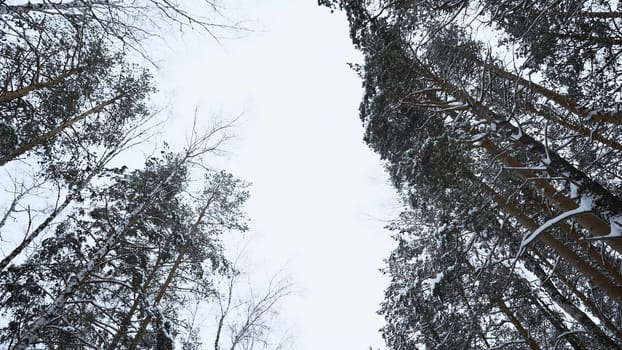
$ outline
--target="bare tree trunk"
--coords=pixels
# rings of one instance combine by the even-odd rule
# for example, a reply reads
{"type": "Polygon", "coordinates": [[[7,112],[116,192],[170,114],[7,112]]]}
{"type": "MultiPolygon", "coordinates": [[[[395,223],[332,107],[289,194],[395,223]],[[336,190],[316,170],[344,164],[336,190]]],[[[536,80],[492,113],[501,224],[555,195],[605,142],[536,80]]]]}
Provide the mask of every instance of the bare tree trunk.
{"type": "Polygon", "coordinates": [[[4,270],[11,262],[13,260],[41,234],[49,225],[76,197],[75,192],[68,195],[60,205],[54,209],[42,223],[38,225],[36,229],[26,236],[19,245],[12,250],[9,254],[0,261],[0,271],[4,270]]]}
{"type": "Polygon", "coordinates": [[[533,338],[530,337],[528,332],[510,310],[500,297],[499,299],[496,300],[496,304],[499,308],[502,313],[508,318],[514,327],[525,341],[531,350],[540,350],[540,348],[533,338]]]}
{"type": "MultiPolygon", "coordinates": [[[[622,305],[622,288],[616,285],[603,275],[599,271],[584,260],[577,254],[549,233],[544,232],[538,237],[578,271],[604,291],[604,292],[619,304],[622,305]]],[[[489,194],[498,206],[506,213],[516,218],[518,222],[526,228],[533,231],[541,227],[537,223],[527,216],[521,210],[509,203],[507,199],[500,195],[486,184],[480,182],[480,187],[485,193],[489,194]]]]}
{"type": "Polygon", "coordinates": [[[225,324],[225,320],[230,310],[233,296],[233,285],[234,287],[236,276],[231,276],[229,280],[227,298],[226,302],[224,307],[219,297],[220,315],[218,321],[217,328],[215,336],[214,345],[214,350],[219,350],[221,349],[220,345],[220,341],[222,333],[223,328],[225,324]]]}
{"type": "MultiPolygon", "coordinates": [[[[555,189],[546,179],[538,179],[538,175],[534,172],[530,170],[522,170],[526,169],[525,165],[509,155],[508,153],[501,150],[489,139],[482,140],[481,146],[494,158],[502,160],[507,166],[515,168],[514,172],[523,179],[535,188],[536,192],[540,193],[557,208],[562,211],[569,211],[580,207],[576,202],[555,189]]],[[[610,225],[606,224],[602,219],[593,213],[587,213],[573,217],[574,220],[590,232],[593,236],[602,236],[610,233],[610,225]]],[[[622,244],[616,240],[607,240],[607,243],[618,252],[622,253],[622,244]]],[[[599,211],[597,207],[593,211],[599,211]]],[[[611,217],[611,212],[607,215],[611,217]]]]}
{"type": "Polygon", "coordinates": [[[576,321],[606,349],[622,349],[615,341],[605,334],[602,329],[591,320],[591,318],[569,300],[561,294],[552,281],[539,264],[528,254],[526,254],[525,258],[531,271],[539,278],[543,289],[551,299],[558,306],[574,319],[576,321]]]}

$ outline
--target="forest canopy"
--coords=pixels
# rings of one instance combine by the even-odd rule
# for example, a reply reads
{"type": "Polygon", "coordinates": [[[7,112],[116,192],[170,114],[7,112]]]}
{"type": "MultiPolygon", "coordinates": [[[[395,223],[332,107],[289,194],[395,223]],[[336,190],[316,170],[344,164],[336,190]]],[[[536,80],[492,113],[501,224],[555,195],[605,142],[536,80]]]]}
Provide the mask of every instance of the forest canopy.
{"type": "Polygon", "coordinates": [[[276,303],[291,292],[292,285],[276,275],[265,292],[254,291],[251,298],[242,299],[239,289],[243,272],[226,255],[222,236],[248,231],[244,207],[249,195],[248,184],[225,171],[210,167],[206,162],[229,136],[229,124],[215,124],[201,131],[196,115],[185,145],[170,145],[152,140],[162,123],[151,100],[156,88],[151,72],[154,62],[143,45],[167,25],[182,30],[199,29],[213,41],[221,30],[239,30],[221,15],[212,1],[193,2],[215,20],[200,16],[173,0],[100,0],[0,2],[0,244],[0,348],[5,349],[201,349],[199,327],[194,320],[200,303],[220,304],[220,311],[211,316],[218,320],[213,348],[246,349],[271,346],[270,323],[276,303]],[[149,154],[131,158],[131,149],[149,140],[154,146],[149,154]],[[195,306],[194,316],[186,311],[195,306]]]}
{"type": "Polygon", "coordinates": [[[613,349],[622,348],[622,143],[622,58],[622,9],[617,1],[593,0],[454,0],[405,1],[399,0],[319,0],[319,5],[346,11],[353,43],[364,56],[364,64],[354,66],[363,81],[364,95],[359,109],[367,144],[380,155],[394,184],[409,207],[388,227],[397,243],[383,270],[390,280],[380,312],[386,320],[382,332],[389,349],[613,349]]]}

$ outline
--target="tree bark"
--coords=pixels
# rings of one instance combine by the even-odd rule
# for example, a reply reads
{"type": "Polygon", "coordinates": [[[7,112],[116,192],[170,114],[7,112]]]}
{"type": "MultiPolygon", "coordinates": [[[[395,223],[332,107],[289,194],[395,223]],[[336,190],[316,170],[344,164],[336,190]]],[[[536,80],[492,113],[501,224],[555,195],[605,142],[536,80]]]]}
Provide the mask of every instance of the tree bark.
{"type": "Polygon", "coordinates": [[[141,301],[144,297],[144,293],[152,282],[157,272],[161,266],[163,255],[164,254],[160,253],[155,261],[154,266],[145,282],[143,283],[142,290],[137,293],[129,310],[122,320],[118,329],[107,347],[108,350],[114,350],[118,349],[120,341],[122,340],[122,338],[127,336],[127,332],[131,323],[132,318],[137,310],[139,305],[141,301]]]}
{"type": "Polygon", "coordinates": [[[68,128],[92,114],[102,111],[106,107],[115,103],[122,98],[125,94],[120,94],[112,98],[95,106],[88,110],[64,121],[63,123],[41,135],[38,135],[28,142],[18,147],[5,156],[0,158],[0,166],[2,166],[34,148],[35,147],[47,143],[58,134],[68,128]]]}
{"type": "MultiPolygon", "coordinates": [[[[603,275],[599,271],[584,260],[577,254],[547,232],[542,232],[538,238],[546,244],[573,267],[596,285],[620,305],[622,305],[622,288],[616,285],[603,275]]],[[[508,214],[516,218],[519,223],[526,228],[533,231],[541,227],[537,223],[523,213],[520,209],[509,203],[507,199],[502,196],[484,183],[480,183],[480,189],[492,197],[496,204],[508,214]]]]}
{"type": "MultiPolygon", "coordinates": [[[[532,294],[531,298],[536,306],[540,311],[540,312],[551,324],[559,334],[557,339],[560,340],[559,335],[567,334],[569,330],[566,326],[560,319],[559,313],[555,312],[549,308],[547,304],[540,296],[536,294],[532,294]]],[[[587,350],[584,345],[580,343],[576,336],[572,333],[567,336],[565,340],[576,350],[587,350]]]]}
{"type": "Polygon", "coordinates": [[[0,95],[0,103],[8,101],[25,96],[27,94],[32,91],[56,85],[63,82],[69,77],[75,74],[77,74],[84,70],[83,68],[75,68],[62,73],[57,77],[46,81],[33,83],[29,85],[10,92],[0,95]]]}
{"type": "Polygon", "coordinates": [[[504,303],[500,298],[496,300],[496,304],[499,308],[502,313],[507,317],[524,340],[531,350],[540,350],[540,348],[533,338],[530,337],[528,331],[524,328],[520,322],[509,309],[505,303],[504,303]]]}
{"type": "MultiPolygon", "coordinates": [[[[514,126],[505,118],[498,115],[476,100],[463,90],[440,78],[422,66],[425,75],[448,94],[469,105],[473,114],[482,120],[495,125],[495,131],[500,133],[529,153],[541,159],[548,159],[547,170],[555,176],[561,177],[576,185],[579,196],[587,195],[593,198],[594,205],[592,210],[608,222],[617,214],[622,213],[622,200],[614,195],[608,190],[554,152],[546,149],[544,145],[524,133],[518,128],[514,126]]],[[[610,232],[608,224],[604,235],[610,232]]]]}
{"type": "Polygon", "coordinates": [[[587,120],[606,122],[617,125],[622,125],[622,111],[614,112],[592,111],[588,108],[580,106],[578,103],[569,97],[558,93],[541,85],[506,71],[492,64],[482,64],[486,69],[490,70],[493,74],[514,82],[528,89],[537,93],[554,102],[568,111],[587,120]]]}
{"type": "MultiPolygon", "coordinates": [[[[179,268],[192,241],[192,237],[197,231],[204,218],[211,203],[215,196],[212,196],[203,207],[197,219],[191,227],[189,237],[187,237],[185,242],[179,251],[175,261],[168,274],[166,279],[162,284],[152,303],[153,306],[157,306],[161,301],[174,278],[179,268]]],[[[143,320],[131,344],[128,349],[131,350],[135,350],[142,339],[146,330],[152,319],[152,315],[147,315],[143,320]]]]}
{"type": "Polygon", "coordinates": [[[621,349],[622,347],[612,339],[597,325],[593,322],[591,318],[569,300],[561,294],[549,277],[537,262],[532,258],[530,254],[526,254],[525,259],[530,269],[539,279],[541,283],[541,288],[545,291],[552,301],[569,315],[583,327],[588,334],[592,335],[601,344],[603,349],[621,349]]]}
{"type": "MultiPolygon", "coordinates": [[[[481,146],[494,158],[502,160],[507,166],[515,168],[514,172],[520,177],[533,186],[536,191],[541,194],[558,209],[565,212],[578,208],[579,206],[576,202],[554,188],[547,180],[538,178],[538,174],[529,170],[523,170],[519,168],[526,168],[524,164],[512,157],[506,152],[499,149],[490,139],[485,139],[481,142],[481,146]]],[[[572,218],[594,236],[602,236],[610,233],[610,225],[606,224],[601,218],[593,213],[581,214],[572,218]]],[[[607,243],[618,252],[622,254],[622,243],[616,240],[607,240],[607,243]]]]}
{"type": "MultiPolygon", "coordinates": [[[[578,290],[575,285],[564,276],[559,270],[555,269],[554,272],[555,276],[583,303],[592,314],[600,320],[605,327],[617,337],[618,341],[622,344],[622,330],[617,326],[609,319],[603,315],[596,305],[583,293],[578,290]]],[[[540,259],[541,261],[546,262],[545,258],[536,250],[532,250],[540,259]]]]}

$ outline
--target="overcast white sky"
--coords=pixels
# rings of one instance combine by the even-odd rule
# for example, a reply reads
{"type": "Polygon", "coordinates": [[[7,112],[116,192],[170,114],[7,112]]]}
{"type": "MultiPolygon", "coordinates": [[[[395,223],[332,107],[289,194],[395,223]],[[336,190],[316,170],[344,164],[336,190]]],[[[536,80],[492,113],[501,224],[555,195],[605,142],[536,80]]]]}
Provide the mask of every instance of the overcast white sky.
{"type": "Polygon", "coordinates": [[[396,215],[397,202],[379,160],[364,144],[357,110],[362,91],[360,80],[346,63],[360,61],[360,57],[350,43],[346,18],[342,15],[317,6],[315,0],[241,0],[221,2],[232,8],[228,13],[234,18],[250,20],[246,25],[258,30],[238,40],[223,40],[220,46],[205,36],[186,34],[181,42],[169,41],[160,61],[161,96],[168,98],[175,112],[169,125],[167,139],[181,139],[190,126],[194,108],[198,107],[199,115],[206,125],[213,116],[228,120],[243,112],[235,130],[236,140],[228,145],[229,155],[218,163],[239,177],[252,182],[251,195],[247,208],[251,221],[247,251],[252,265],[251,272],[266,275],[283,267],[302,292],[299,296],[288,299],[283,306],[283,317],[295,339],[295,350],[385,348],[377,331],[382,325],[382,318],[376,314],[386,282],[378,270],[394,244],[382,227],[396,215]]]}

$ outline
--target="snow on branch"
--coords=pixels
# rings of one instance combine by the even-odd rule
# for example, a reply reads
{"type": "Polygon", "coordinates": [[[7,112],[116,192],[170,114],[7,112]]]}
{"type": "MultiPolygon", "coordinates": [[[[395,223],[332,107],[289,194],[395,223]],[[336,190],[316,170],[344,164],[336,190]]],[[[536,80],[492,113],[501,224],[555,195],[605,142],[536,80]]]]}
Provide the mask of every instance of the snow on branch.
{"type": "Polygon", "coordinates": [[[486,348],[486,350],[499,350],[512,345],[520,344],[524,344],[526,342],[523,340],[518,340],[514,341],[511,341],[505,342],[495,346],[486,348]]]}
{"type": "Polygon", "coordinates": [[[535,171],[533,172],[540,171],[547,171],[547,167],[543,166],[531,166],[517,167],[513,167],[509,166],[511,167],[503,167],[504,170],[516,170],[535,171]]]}
{"type": "Polygon", "coordinates": [[[617,215],[613,216],[609,219],[610,227],[610,233],[606,235],[584,238],[586,240],[594,240],[613,239],[618,238],[616,239],[622,238],[622,213],[617,215]]]}
{"type": "Polygon", "coordinates": [[[592,208],[592,197],[588,195],[584,195],[578,208],[565,212],[547,221],[538,228],[531,233],[525,235],[522,240],[520,248],[521,252],[534,240],[543,232],[556,224],[574,216],[591,212],[592,208]]]}

